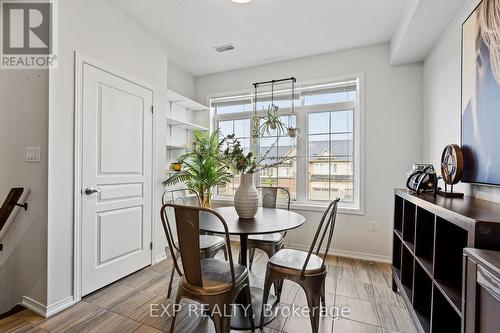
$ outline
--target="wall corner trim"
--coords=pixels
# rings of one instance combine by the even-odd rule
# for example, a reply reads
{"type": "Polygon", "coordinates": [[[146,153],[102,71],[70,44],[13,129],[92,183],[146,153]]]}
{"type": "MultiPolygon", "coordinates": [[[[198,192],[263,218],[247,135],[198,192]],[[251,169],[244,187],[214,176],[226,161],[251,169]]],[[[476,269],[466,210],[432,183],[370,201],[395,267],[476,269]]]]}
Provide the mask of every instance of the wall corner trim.
{"type": "Polygon", "coordinates": [[[47,306],[27,296],[23,296],[22,300],[21,305],[30,310],[40,315],[45,318],[47,318],[77,303],[73,296],[68,297],[53,304],[49,306],[47,306]]]}

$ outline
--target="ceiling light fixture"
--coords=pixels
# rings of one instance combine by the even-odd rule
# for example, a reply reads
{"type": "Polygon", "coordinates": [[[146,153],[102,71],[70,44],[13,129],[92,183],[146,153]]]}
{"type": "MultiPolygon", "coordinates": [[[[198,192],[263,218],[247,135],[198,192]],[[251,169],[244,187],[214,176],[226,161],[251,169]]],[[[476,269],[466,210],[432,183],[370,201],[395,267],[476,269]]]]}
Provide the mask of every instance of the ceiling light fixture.
{"type": "Polygon", "coordinates": [[[232,2],[240,4],[248,3],[252,0],[231,0],[232,2]]]}

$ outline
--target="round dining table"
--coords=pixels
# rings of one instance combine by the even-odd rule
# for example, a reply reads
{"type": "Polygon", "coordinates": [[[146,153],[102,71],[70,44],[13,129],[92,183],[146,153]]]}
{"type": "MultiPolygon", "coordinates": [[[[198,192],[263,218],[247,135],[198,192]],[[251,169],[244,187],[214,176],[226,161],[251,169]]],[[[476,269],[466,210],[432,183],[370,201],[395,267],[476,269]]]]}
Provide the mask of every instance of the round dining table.
{"type": "MultiPolygon", "coordinates": [[[[247,244],[249,235],[268,234],[273,233],[282,232],[300,227],[305,221],[305,217],[297,213],[287,210],[271,208],[259,208],[254,218],[246,219],[240,219],[234,207],[224,207],[215,209],[225,220],[230,235],[238,235],[240,238],[240,247],[239,264],[248,267],[247,244]]],[[[233,307],[231,322],[231,328],[235,330],[246,330],[251,329],[251,323],[245,315],[244,307],[236,301],[233,307]]],[[[215,215],[202,212],[200,216],[200,229],[206,232],[220,234],[225,234],[223,225],[215,215]]],[[[256,329],[260,326],[262,304],[263,302],[263,289],[251,285],[252,302],[252,306],[255,317],[254,319],[256,329]]],[[[268,301],[271,307],[272,311],[266,311],[264,318],[264,325],[268,323],[274,319],[276,315],[275,309],[277,304],[276,297],[271,294],[268,301]]]]}

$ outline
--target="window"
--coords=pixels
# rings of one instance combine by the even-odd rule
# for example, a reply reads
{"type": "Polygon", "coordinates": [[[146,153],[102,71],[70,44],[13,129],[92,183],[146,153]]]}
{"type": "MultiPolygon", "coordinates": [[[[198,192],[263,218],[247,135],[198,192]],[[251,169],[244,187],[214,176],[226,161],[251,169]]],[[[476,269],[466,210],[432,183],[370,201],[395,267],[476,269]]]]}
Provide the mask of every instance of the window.
{"type": "Polygon", "coordinates": [[[339,83],[337,84],[324,85],[323,87],[315,87],[307,89],[303,92],[304,98],[304,105],[314,105],[329,104],[345,102],[355,102],[357,99],[357,89],[356,85],[351,84],[339,83]]]}
{"type": "Polygon", "coordinates": [[[344,202],[353,202],[354,176],[352,172],[349,172],[354,159],[353,152],[353,116],[354,110],[346,110],[342,111],[329,111],[309,113],[308,118],[308,162],[309,170],[307,179],[308,187],[308,199],[315,201],[332,200],[338,197],[342,198],[344,202]]]}
{"type": "MultiPolygon", "coordinates": [[[[250,151],[250,119],[241,119],[239,120],[232,120],[222,121],[218,122],[218,127],[220,131],[221,139],[226,136],[230,134],[234,133],[237,139],[241,142],[244,152],[247,153],[250,151]]],[[[233,196],[240,183],[240,177],[234,175],[231,182],[223,186],[218,186],[217,193],[222,196],[233,196]]]]}
{"type": "MultiPolygon", "coordinates": [[[[342,200],[340,208],[355,212],[362,212],[361,192],[362,188],[361,180],[362,164],[361,155],[362,117],[361,102],[362,92],[360,91],[362,75],[351,80],[324,82],[298,86],[295,98],[295,115],[290,116],[291,94],[281,90],[281,95],[275,96],[274,104],[278,105],[282,122],[301,129],[299,140],[291,139],[284,133],[278,136],[276,132],[262,133],[258,139],[251,139],[252,124],[251,120],[254,114],[252,92],[235,96],[211,99],[211,106],[215,115],[215,124],[221,131],[221,135],[235,133],[247,151],[263,154],[268,152],[269,159],[277,157],[296,156],[292,162],[264,170],[256,177],[257,185],[266,186],[281,186],[289,189],[294,205],[322,206],[339,196],[342,200]]],[[[239,178],[235,176],[230,184],[218,188],[217,195],[221,197],[231,197],[239,185],[239,178]]],[[[265,113],[261,110],[270,104],[269,96],[263,94],[258,96],[257,114],[261,116],[265,113]]]]}
{"type": "MultiPolygon", "coordinates": [[[[277,158],[284,158],[289,157],[294,158],[296,155],[296,146],[294,140],[289,137],[286,133],[282,133],[278,137],[276,129],[270,133],[263,133],[259,139],[259,151],[262,155],[266,154],[270,158],[263,163],[271,164],[277,160],[277,158]]],[[[260,184],[266,186],[276,186],[288,188],[292,200],[296,200],[296,160],[294,160],[266,170],[260,174],[260,184]]],[[[280,116],[281,121],[290,126],[296,127],[296,116],[280,116]]]]}

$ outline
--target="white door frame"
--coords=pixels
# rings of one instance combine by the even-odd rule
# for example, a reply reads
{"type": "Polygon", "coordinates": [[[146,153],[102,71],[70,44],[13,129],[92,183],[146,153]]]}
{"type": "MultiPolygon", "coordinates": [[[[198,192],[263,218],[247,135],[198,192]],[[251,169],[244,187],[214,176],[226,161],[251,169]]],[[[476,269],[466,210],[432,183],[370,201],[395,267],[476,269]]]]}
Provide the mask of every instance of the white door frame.
{"type": "MultiPolygon", "coordinates": [[[[118,71],[98,61],[79,52],[75,51],[75,80],[74,101],[75,105],[74,124],[75,133],[74,140],[74,251],[73,298],[74,302],[80,302],[82,294],[81,286],[82,278],[82,263],[81,259],[82,251],[81,234],[82,212],[82,164],[82,90],[83,66],[87,64],[141,86],[151,91],[153,96],[153,100],[154,110],[157,110],[157,95],[154,86],[120,71],[118,71]]],[[[158,144],[156,124],[158,115],[158,112],[153,112],[152,123],[152,134],[151,177],[151,214],[150,218],[151,228],[151,242],[153,242],[153,247],[150,260],[151,265],[155,262],[155,237],[154,212],[156,212],[158,207],[155,199],[158,188],[154,181],[157,175],[156,156],[156,148],[158,144]]]]}

